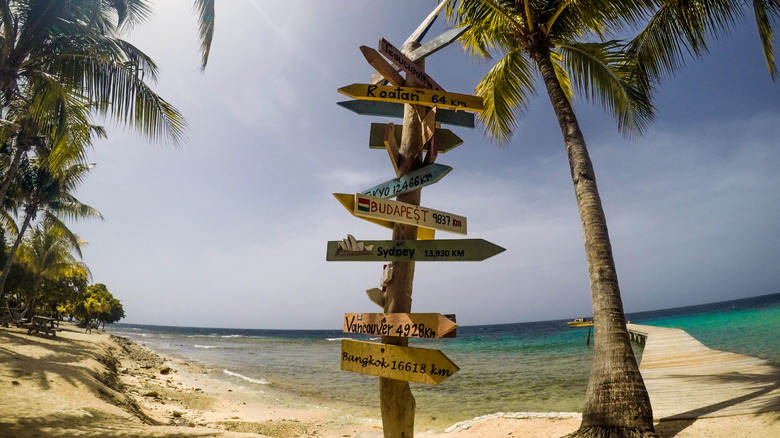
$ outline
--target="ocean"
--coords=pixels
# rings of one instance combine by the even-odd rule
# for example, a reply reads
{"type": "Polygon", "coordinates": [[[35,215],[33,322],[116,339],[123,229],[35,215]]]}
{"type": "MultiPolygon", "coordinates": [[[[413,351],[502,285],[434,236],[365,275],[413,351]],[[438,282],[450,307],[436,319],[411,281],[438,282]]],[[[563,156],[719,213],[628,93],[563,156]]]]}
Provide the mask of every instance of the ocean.
{"type": "MultiPolygon", "coordinates": [[[[592,346],[586,344],[588,328],[569,329],[564,320],[538,322],[457,327],[457,338],[410,340],[410,346],[440,350],[460,367],[459,371],[439,385],[411,384],[417,404],[416,424],[422,427],[441,428],[482,415],[500,412],[581,412],[592,359],[592,346]]],[[[130,339],[163,355],[197,362],[209,368],[213,377],[232,381],[266,399],[296,407],[326,407],[338,413],[364,418],[380,418],[378,388],[378,378],[340,370],[341,338],[368,340],[367,336],[346,334],[339,330],[276,330],[228,329],[115,324],[107,329],[110,333],[130,339]]],[[[780,346],[776,340],[780,331],[780,293],[745,299],[678,308],[626,314],[632,323],[681,328],[711,348],[745,354],[780,364],[780,346]]],[[[636,358],[641,361],[642,346],[634,344],[636,358]]]]}

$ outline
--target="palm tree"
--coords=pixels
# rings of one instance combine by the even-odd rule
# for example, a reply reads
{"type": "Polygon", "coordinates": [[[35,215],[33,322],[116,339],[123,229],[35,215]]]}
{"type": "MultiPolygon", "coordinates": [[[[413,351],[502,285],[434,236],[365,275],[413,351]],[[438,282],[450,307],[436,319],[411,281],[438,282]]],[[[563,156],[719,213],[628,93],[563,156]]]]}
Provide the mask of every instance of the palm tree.
{"type": "Polygon", "coordinates": [[[32,229],[19,248],[16,256],[17,262],[31,272],[33,279],[33,286],[30,299],[30,316],[34,312],[35,306],[42,284],[44,280],[56,281],[66,277],[77,275],[89,279],[89,271],[86,265],[76,259],[76,254],[80,259],[82,242],[69,232],[53,225],[51,222],[44,221],[32,229]]]}
{"type": "MultiPolygon", "coordinates": [[[[180,141],[185,127],[184,119],[174,107],[154,93],[139,75],[140,70],[152,81],[156,81],[157,69],[153,61],[131,44],[119,38],[121,31],[144,21],[149,17],[152,9],[148,0],[0,0],[0,110],[4,116],[7,108],[18,100],[31,107],[35,122],[57,121],[57,117],[45,119],[42,114],[53,109],[64,110],[62,103],[70,100],[67,95],[75,95],[104,114],[109,113],[121,121],[136,128],[151,139],[165,138],[176,143],[180,141]],[[57,96],[58,105],[41,107],[32,103],[52,103],[51,95],[57,96]],[[30,94],[32,88],[43,95],[30,94]]],[[[203,69],[207,62],[214,29],[214,0],[193,0],[198,15],[203,69]]],[[[16,131],[13,136],[6,132],[3,137],[18,137],[14,143],[17,150],[0,187],[0,203],[4,199],[21,157],[36,145],[29,137],[41,128],[16,131]]]]}
{"type": "Polygon", "coordinates": [[[541,79],[559,123],[567,153],[582,224],[591,288],[595,337],[593,361],[581,426],[573,436],[652,436],[654,432],[651,404],[630,344],[605,217],[585,141],[571,104],[575,87],[587,98],[596,101],[616,117],[619,129],[627,134],[640,133],[654,117],[650,97],[651,85],[635,61],[623,52],[620,41],[604,41],[608,31],[637,26],[652,6],[652,2],[639,0],[575,2],[563,0],[462,0],[454,12],[459,26],[471,26],[461,38],[464,48],[486,58],[496,51],[502,56],[477,86],[476,93],[484,98],[485,110],[479,117],[489,136],[498,142],[507,143],[516,127],[516,118],[529,104],[541,79]]]}
{"type": "Polygon", "coordinates": [[[776,79],[778,74],[773,47],[774,34],[773,25],[777,26],[780,15],[780,2],[775,0],[746,2],[734,0],[668,0],[663,2],[642,31],[632,40],[629,50],[637,56],[645,69],[655,78],[660,79],[673,73],[685,65],[685,57],[689,55],[699,57],[707,52],[707,37],[717,38],[728,33],[746,14],[751,5],[764,55],[772,80],[776,79]]]}
{"type": "Polygon", "coordinates": [[[43,213],[43,220],[49,226],[59,230],[65,238],[70,239],[72,248],[79,247],[78,238],[63,224],[62,219],[103,218],[98,211],[75,198],[72,193],[83,180],[88,172],[94,165],[88,164],[71,164],[60,170],[53,170],[46,161],[46,156],[40,156],[32,160],[25,160],[22,164],[24,169],[20,183],[23,187],[21,204],[24,217],[15,241],[10,250],[0,277],[0,296],[2,296],[6,280],[17,251],[28,228],[37,217],[39,213],[43,213]]]}

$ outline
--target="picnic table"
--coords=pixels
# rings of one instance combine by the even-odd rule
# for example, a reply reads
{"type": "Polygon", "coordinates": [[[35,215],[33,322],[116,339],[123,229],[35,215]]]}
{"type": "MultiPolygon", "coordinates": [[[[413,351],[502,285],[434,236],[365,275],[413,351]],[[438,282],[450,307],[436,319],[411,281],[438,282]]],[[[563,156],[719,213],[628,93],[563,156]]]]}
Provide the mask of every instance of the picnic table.
{"type": "Polygon", "coordinates": [[[57,328],[55,328],[55,322],[56,324],[58,319],[41,316],[33,316],[31,322],[31,323],[25,325],[28,329],[27,335],[33,332],[38,333],[42,332],[56,336],[57,328]]]}

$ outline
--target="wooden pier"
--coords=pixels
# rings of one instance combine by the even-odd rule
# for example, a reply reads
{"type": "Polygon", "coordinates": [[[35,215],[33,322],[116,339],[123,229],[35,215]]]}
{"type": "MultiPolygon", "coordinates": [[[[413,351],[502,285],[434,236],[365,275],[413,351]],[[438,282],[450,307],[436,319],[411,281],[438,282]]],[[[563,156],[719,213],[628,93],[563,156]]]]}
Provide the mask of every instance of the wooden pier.
{"type": "Polygon", "coordinates": [[[645,344],[639,368],[649,394],[655,420],[670,420],[728,416],[774,411],[780,411],[780,365],[744,355],[710,349],[681,329],[666,328],[632,324],[627,324],[632,340],[645,344]]]}

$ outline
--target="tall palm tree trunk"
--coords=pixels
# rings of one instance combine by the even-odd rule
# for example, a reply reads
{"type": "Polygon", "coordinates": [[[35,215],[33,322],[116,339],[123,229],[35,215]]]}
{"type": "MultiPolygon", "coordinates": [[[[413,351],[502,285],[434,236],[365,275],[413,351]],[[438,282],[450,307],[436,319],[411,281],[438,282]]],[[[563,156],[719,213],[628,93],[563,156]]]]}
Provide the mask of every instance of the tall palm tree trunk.
{"type": "Polygon", "coordinates": [[[8,190],[12,181],[16,176],[22,156],[29,148],[17,144],[17,147],[10,165],[7,171],[3,177],[2,185],[0,187],[0,205],[2,205],[5,200],[8,190]]]}
{"type": "Polygon", "coordinates": [[[538,67],[546,87],[563,135],[582,223],[587,263],[590,277],[594,327],[594,352],[591,374],[587,390],[582,423],[579,430],[572,436],[596,436],[603,437],[616,436],[652,436],[654,432],[651,407],[649,397],[632,351],[624,314],[605,216],[596,184],[595,175],[584,138],[570,102],[565,95],[556,76],[547,45],[538,44],[531,54],[538,67]]]}
{"type": "MultiPolygon", "coordinates": [[[[4,296],[4,286],[9,275],[10,269],[13,264],[16,253],[22,241],[23,237],[35,214],[30,214],[30,210],[29,206],[26,210],[25,218],[14,243],[10,250],[1,274],[0,275],[0,297],[4,296]]],[[[36,209],[32,211],[38,211],[36,209]]]]}

